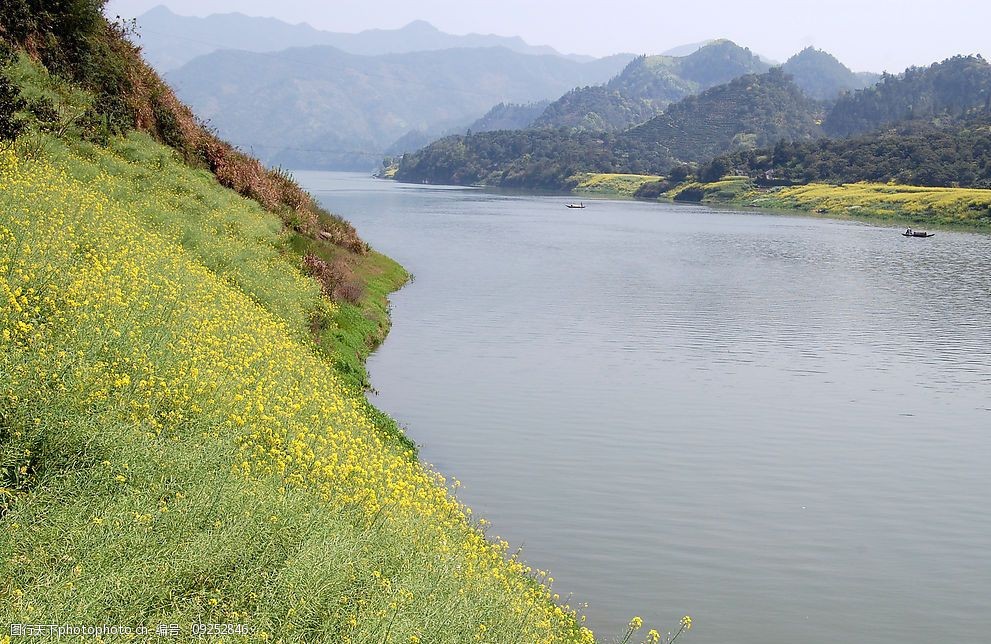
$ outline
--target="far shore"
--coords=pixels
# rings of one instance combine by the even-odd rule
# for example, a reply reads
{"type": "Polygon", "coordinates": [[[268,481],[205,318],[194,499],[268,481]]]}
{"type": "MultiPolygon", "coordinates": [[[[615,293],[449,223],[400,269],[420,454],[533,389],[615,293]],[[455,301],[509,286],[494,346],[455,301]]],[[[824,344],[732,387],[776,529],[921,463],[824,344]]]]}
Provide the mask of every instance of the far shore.
{"type": "MultiPolygon", "coordinates": [[[[678,202],[816,216],[834,219],[846,219],[886,225],[902,225],[915,228],[950,229],[977,232],[991,232],[991,190],[914,186],[892,184],[856,183],[837,185],[815,183],[788,187],[759,188],[747,177],[730,176],[711,183],[685,182],[663,192],[655,199],[639,199],[649,201],[678,202]]],[[[635,199],[640,187],[659,180],[657,176],[618,174],[589,174],[577,176],[577,187],[571,192],[581,196],[598,196],[635,199]]]]}

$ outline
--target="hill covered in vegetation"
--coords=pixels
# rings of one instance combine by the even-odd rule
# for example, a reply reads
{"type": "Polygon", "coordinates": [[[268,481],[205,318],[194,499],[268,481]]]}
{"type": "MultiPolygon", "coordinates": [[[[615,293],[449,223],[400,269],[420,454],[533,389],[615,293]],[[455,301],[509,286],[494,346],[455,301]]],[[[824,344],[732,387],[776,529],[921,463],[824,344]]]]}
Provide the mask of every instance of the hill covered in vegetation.
{"type": "Polygon", "coordinates": [[[790,58],[781,66],[782,70],[792,78],[796,85],[811,98],[822,101],[833,101],[839,98],[842,94],[871,86],[880,79],[880,75],[869,73],[854,73],[828,52],[808,47],[790,58]]]}
{"type": "Polygon", "coordinates": [[[885,74],[877,85],[843,96],[830,111],[823,124],[825,132],[832,137],[845,137],[872,131],[900,121],[937,118],[942,116],[961,117],[973,111],[987,110],[991,105],[991,66],[981,56],[957,56],[924,68],[913,67],[898,75],[885,74]]]}
{"type": "Polygon", "coordinates": [[[743,151],[714,161],[731,173],[755,178],[772,177],[778,182],[803,183],[815,182],[844,183],[863,181],[923,186],[991,188],[991,111],[966,118],[963,122],[948,119],[941,121],[923,120],[907,121],[881,131],[846,139],[825,139],[814,142],[781,142],[770,148],[743,151]]]}
{"type": "Polygon", "coordinates": [[[387,293],[405,280],[404,270],[366,247],[346,223],[324,212],[289,177],[268,171],[206,132],[141,60],[136,49],[101,15],[102,4],[81,0],[55,4],[24,0],[0,8],[0,285],[0,530],[0,616],[9,623],[114,624],[126,629],[175,623],[188,635],[192,624],[241,624],[234,639],[357,642],[593,641],[569,607],[556,604],[546,576],[534,574],[500,542],[490,542],[439,474],[418,463],[414,448],[393,423],[364,400],[361,356],[384,330],[387,293]]]}
{"type": "Polygon", "coordinates": [[[482,185],[555,190],[569,190],[579,183],[578,173],[588,172],[607,173],[656,174],[656,168],[667,168],[673,162],[666,150],[657,145],[612,133],[560,130],[532,130],[500,131],[444,138],[421,150],[402,156],[394,178],[399,181],[437,183],[460,185],[482,185]]]}
{"type": "Polygon", "coordinates": [[[806,96],[779,70],[773,69],[763,75],[747,75],[671,105],[664,113],[642,125],[620,133],[568,129],[546,130],[537,129],[448,137],[402,158],[395,178],[400,181],[495,185],[555,189],[570,189],[578,183],[577,174],[584,173],[662,174],[678,161],[700,162],[734,149],[754,148],[783,138],[787,140],[810,138],[819,135],[820,106],[806,96]]]}
{"type": "Polygon", "coordinates": [[[821,134],[818,122],[821,118],[821,111],[817,104],[806,96],[778,67],[764,74],[743,76],[672,105],[661,115],[625,133],[626,137],[663,146],[676,160],[699,162],[735,148],[751,148],[763,146],[778,140],[799,140],[815,138],[821,134]]]}
{"type": "Polygon", "coordinates": [[[468,129],[473,132],[485,132],[501,130],[525,129],[535,122],[544,112],[550,103],[548,100],[544,100],[525,104],[507,103],[500,103],[492,108],[484,115],[470,125],[468,129]]]}
{"type": "Polygon", "coordinates": [[[726,40],[711,41],[690,54],[681,57],[665,56],[640,56],[628,64],[622,72],[603,86],[592,86],[575,89],[551,104],[534,125],[549,128],[566,127],[593,130],[618,131],[643,122],[656,115],[668,105],[696,93],[746,74],[764,72],[770,67],[747,49],[726,40]]]}
{"type": "MultiPolygon", "coordinates": [[[[832,105],[811,99],[780,66],[760,75],[747,75],[671,104],[659,115],[627,131],[579,137],[574,129],[550,130],[539,138],[529,132],[501,133],[497,141],[482,138],[458,149],[465,165],[486,170],[462,175],[445,171],[442,159],[454,148],[452,139],[403,158],[396,177],[417,181],[456,182],[466,179],[498,186],[506,168],[525,166],[534,158],[542,159],[546,170],[512,174],[514,178],[540,177],[540,187],[572,188],[581,173],[665,174],[680,162],[692,165],[688,170],[711,182],[730,172],[762,181],[805,182],[895,181],[926,186],[985,186],[987,178],[987,114],[991,113],[991,66],[978,56],[958,56],[925,68],[911,68],[899,76],[887,75],[877,86],[843,94],[832,105]],[[580,156],[582,145],[593,151],[586,162],[580,156]],[[485,161],[476,165],[474,155],[483,154],[485,161]]],[[[807,68],[837,69],[833,58],[808,49],[799,58],[807,68]]],[[[821,89],[838,87],[836,80],[853,81],[845,72],[824,80],[821,89]]],[[[673,187],[666,179],[661,191],[656,184],[645,187],[653,195],[673,187]]]]}
{"type": "Polygon", "coordinates": [[[532,123],[532,127],[550,129],[564,128],[591,131],[610,132],[621,131],[633,125],[644,122],[659,112],[660,107],[650,99],[632,98],[620,91],[606,86],[591,86],[574,89],[549,105],[545,109],[532,123]]]}

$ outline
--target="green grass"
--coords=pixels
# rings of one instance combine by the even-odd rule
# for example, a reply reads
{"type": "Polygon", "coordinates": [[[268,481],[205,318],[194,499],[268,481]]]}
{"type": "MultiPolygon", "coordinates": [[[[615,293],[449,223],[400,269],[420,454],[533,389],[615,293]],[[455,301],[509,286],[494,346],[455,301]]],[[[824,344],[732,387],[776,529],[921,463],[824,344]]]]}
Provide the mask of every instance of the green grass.
{"type": "Polygon", "coordinates": [[[671,190],[666,196],[675,200],[699,201],[706,203],[732,202],[749,193],[752,183],[745,177],[736,177],[730,176],[716,182],[707,183],[691,182],[684,183],[671,190]],[[690,193],[695,193],[693,197],[689,199],[684,198],[690,193]]]}
{"type": "Polygon", "coordinates": [[[660,176],[646,175],[598,173],[582,173],[571,178],[571,182],[578,182],[573,191],[578,194],[607,195],[615,196],[632,197],[638,188],[646,183],[661,180],[660,176]]]}

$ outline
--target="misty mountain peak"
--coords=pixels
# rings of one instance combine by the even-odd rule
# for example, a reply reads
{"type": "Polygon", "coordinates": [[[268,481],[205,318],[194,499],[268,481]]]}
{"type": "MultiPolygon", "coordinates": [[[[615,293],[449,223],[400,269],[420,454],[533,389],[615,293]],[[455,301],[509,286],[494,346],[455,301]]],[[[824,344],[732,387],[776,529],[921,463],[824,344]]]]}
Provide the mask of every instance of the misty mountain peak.
{"type": "Polygon", "coordinates": [[[172,16],[177,15],[166,6],[164,5],[158,5],[150,9],[140,16],[140,18],[149,17],[159,17],[172,16]]]}
{"type": "Polygon", "coordinates": [[[440,30],[430,23],[424,20],[415,20],[402,27],[399,31],[403,32],[421,34],[434,34],[441,33],[440,30]]]}

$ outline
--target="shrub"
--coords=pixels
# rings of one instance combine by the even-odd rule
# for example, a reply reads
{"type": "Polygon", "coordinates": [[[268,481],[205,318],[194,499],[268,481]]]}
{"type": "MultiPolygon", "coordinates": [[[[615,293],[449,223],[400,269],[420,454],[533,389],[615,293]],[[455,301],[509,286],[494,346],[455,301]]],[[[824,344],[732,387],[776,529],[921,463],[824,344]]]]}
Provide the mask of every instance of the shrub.
{"type": "Polygon", "coordinates": [[[25,123],[17,113],[26,107],[26,103],[21,96],[18,88],[4,75],[0,74],[0,144],[12,142],[24,131],[25,123]]]}
{"type": "Polygon", "coordinates": [[[693,186],[691,187],[686,187],[673,197],[674,201],[685,202],[701,202],[705,194],[704,190],[700,187],[693,186]]]}
{"type": "Polygon", "coordinates": [[[336,287],[333,292],[333,298],[338,301],[345,301],[354,304],[359,304],[364,297],[365,293],[364,287],[359,281],[351,279],[345,282],[336,287]]]}

